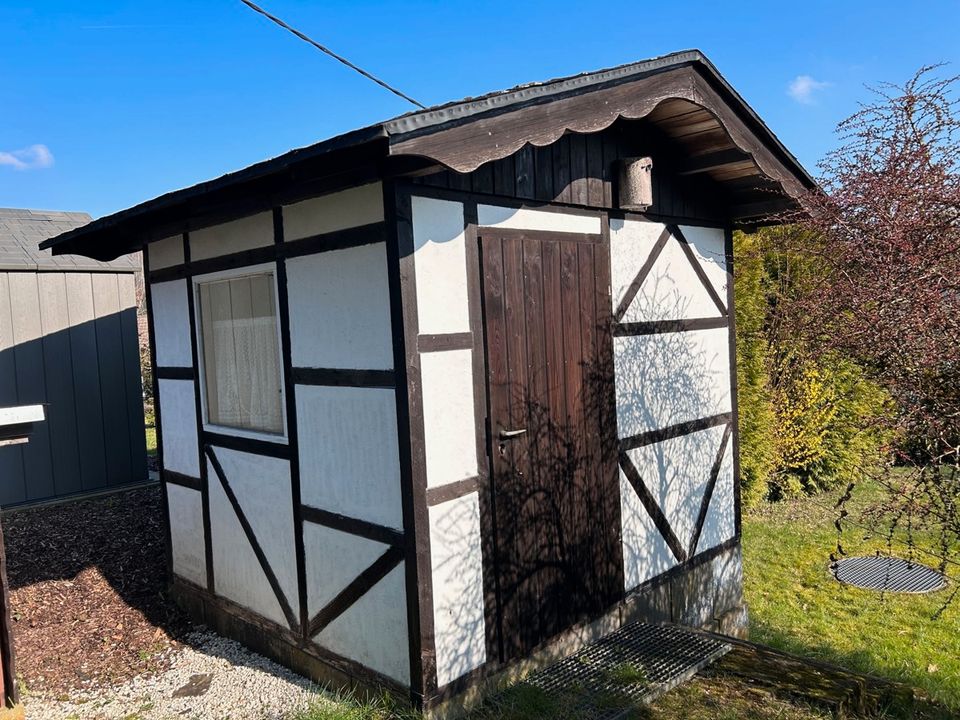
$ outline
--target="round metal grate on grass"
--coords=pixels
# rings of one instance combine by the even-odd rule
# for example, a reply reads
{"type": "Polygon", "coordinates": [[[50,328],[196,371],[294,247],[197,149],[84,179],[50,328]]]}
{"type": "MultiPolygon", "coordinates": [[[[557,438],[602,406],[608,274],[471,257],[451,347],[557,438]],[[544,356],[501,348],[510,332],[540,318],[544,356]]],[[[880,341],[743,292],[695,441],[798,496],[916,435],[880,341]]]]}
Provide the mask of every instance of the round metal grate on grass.
{"type": "Polygon", "coordinates": [[[842,583],[866,589],[888,592],[917,593],[926,593],[939,590],[946,586],[946,578],[935,569],[897,557],[872,556],[845,558],[833,564],[831,569],[837,580],[842,583]]]}

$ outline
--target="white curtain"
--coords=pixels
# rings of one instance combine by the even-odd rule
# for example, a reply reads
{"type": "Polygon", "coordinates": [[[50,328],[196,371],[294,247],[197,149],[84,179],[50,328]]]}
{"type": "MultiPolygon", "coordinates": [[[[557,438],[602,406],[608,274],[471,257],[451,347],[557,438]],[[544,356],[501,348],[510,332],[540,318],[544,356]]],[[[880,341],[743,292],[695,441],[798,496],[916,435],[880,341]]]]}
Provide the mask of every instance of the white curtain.
{"type": "Polygon", "coordinates": [[[200,284],[201,323],[208,422],[219,425],[275,433],[283,432],[280,356],[274,296],[274,278],[270,273],[200,284]]]}

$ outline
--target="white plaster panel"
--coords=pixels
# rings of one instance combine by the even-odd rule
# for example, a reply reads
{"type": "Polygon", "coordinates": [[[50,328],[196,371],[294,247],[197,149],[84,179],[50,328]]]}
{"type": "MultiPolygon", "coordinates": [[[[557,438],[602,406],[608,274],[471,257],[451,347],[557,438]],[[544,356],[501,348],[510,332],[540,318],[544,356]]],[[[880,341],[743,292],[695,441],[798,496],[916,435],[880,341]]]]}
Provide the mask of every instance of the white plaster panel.
{"type": "Polygon", "coordinates": [[[463,204],[430,198],[412,197],[412,203],[417,306],[419,333],[436,334],[470,331],[467,286],[463,204]]]}
{"type": "Polygon", "coordinates": [[[431,507],[429,511],[437,675],[441,686],[482,665],[486,659],[480,515],[477,493],[471,493],[462,497],[431,507]]]}
{"type": "Polygon", "coordinates": [[[155,241],[148,244],[147,249],[149,264],[150,271],[173,266],[183,264],[185,260],[183,250],[183,238],[181,234],[155,241]]]}
{"type": "Polygon", "coordinates": [[[157,366],[188,367],[192,366],[192,355],[188,299],[188,280],[180,280],[151,284],[151,305],[156,351],[157,366]]]}
{"type": "Polygon", "coordinates": [[[727,299],[727,286],[728,280],[725,247],[725,234],[723,229],[692,226],[679,226],[714,289],[722,302],[726,305],[727,299]]]}
{"type": "Polygon", "coordinates": [[[289,241],[329,232],[384,221],[382,186],[378,182],[302,201],[283,208],[284,240],[289,241]]]}
{"type": "Polygon", "coordinates": [[[432,487],[475,476],[478,472],[476,446],[471,349],[439,352],[420,353],[427,484],[432,487]]]}
{"type": "Polygon", "coordinates": [[[611,218],[610,225],[611,300],[614,312],[619,306],[625,293],[650,255],[664,227],[662,223],[611,218]]]}
{"type": "Polygon", "coordinates": [[[684,252],[680,241],[671,236],[639,289],[623,318],[622,322],[655,321],[715,317],[721,317],[722,313],[697,275],[694,267],[684,252]]]}
{"type": "Polygon", "coordinates": [[[602,231],[600,217],[568,213],[487,205],[478,205],[478,225],[487,227],[577,233],[598,234],[602,231]]]}
{"type": "Polygon", "coordinates": [[[385,242],[359,247],[321,253],[294,258],[287,261],[287,280],[289,297],[292,361],[295,366],[312,367],[366,369],[391,369],[393,365],[392,337],[385,242]]]}
{"type": "Polygon", "coordinates": [[[402,528],[402,508],[395,394],[393,389],[312,386],[297,386],[296,395],[299,436],[301,495],[305,504],[398,529],[402,528]]]}
{"type": "Polygon", "coordinates": [[[405,685],[410,684],[409,653],[404,563],[400,564],[313,639],[320,645],[363,664],[405,685]]]}
{"type": "Polygon", "coordinates": [[[212,467],[207,469],[211,472],[209,487],[210,523],[214,573],[215,592],[283,626],[288,624],[280,604],[273,591],[219,481],[213,473],[212,467]]]}
{"type": "Polygon", "coordinates": [[[728,334],[728,328],[712,329],[614,338],[614,368],[619,438],[629,437],[647,431],[731,411],[728,334]]]}
{"type": "Polygon", "coordinates": [[[644,582],[667,571],[678,564],[677,560],[656,527],[634,489],[621,470],[620,481],[621,516],[625,590],[629,591],[644,582]]]}
{"type": "Polygon", "coordinates": [[[194,382],[190,380],[159,379],[159,392],[162,446],[163,452],[162,462],[165,469],[198,478],[200,474],[194,382]]]}
{"type": "Polygon", "coordinates": [[[304,530],[305,564],[306,568],[308,607],[310,618],[341,592],[388,549],[386,545],[350,534],[305,521],[304,530]]]}
{"type": "Polygon", "coordinates": [[[657,503],[682,546],[689,549],[693,538],[702,501],[724,432],[724,426],[717,426],[627,451],[629,457],[651,495],[657,503]]]}
{"type": "Polygon", "coordinates": [[[192,261],[206,259],[274,244],[273,217],[272,212],[265,212],[254,215],[189,232],[189,246],[192,261]]]}
{"type": "Polygon", "coordinates": [[[733,462],[733,437],[731,436],[726,449],[703,528],[698,544],[697,551],[699,553],[721,544],[735,535],[735,496],[733,462]]]}
{"type": "MultiPolygon", "coordinates": [[[[622,319],[623,322],[655,321],[712,317],[720,317],[721,313],[696,273],[695,267],[685,253],[680,240],[672,236],[665,245],[622,319]]],[[[613,310],[617,309],[624,295],[649,257],[663,229],[664,224],[635,220],[612,219],[611,224],[611,275],[613,310]]],[[[689,227],[682,229],[697,259],[721,300],[725,303],[726,291],[726,269],[723,231],[708,228],[689,227]]]]}
{"type": "Polygon", "coordinates": [[[200,492],[189,488],[167,483],[166,488],[169,517],[173,568],[174,573],[202,587],[206,587],[205,546],[203,524],[202,501],[200,492]]]}
{"type": "MultiPolygon", "coordinates": [[[[221,448],[214,448],[214,452],[233,491],[294,613],[298,615],[298,598],[289,461],[221,448]]],[[[207,471],[211,490],[211,530],[216,588],[217,592],[285,625],[286,621],[281,611],[279,617],[267,614],[280,608],[268,583],[266,588],[274,602],[262,596],[262,586],[255,583],[247,585],[248,577],[263,572],[254,556],[253,567],[240,567],[235,552],[236,539],[231,520],[235,520],[235,514],[225,495],[212,464],[208,461],[207,471]],[[214,486],[218,488],[218,504],[214,507],[214,486]]],[[[244,535],[243,544],[249,546],[244,535]]]]}

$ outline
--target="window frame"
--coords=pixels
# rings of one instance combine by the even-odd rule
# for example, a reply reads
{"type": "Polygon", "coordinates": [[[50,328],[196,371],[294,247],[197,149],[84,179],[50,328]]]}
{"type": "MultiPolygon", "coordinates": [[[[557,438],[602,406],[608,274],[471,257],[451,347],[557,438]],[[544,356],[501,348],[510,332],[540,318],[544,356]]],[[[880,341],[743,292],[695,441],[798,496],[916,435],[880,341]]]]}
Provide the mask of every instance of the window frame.
{"type": "Polygon", "coordinates": [[[283,351],[277,265],[275,262],[261,264],[241,267],[198,275],[191,277],[191,290],[194,302],[194,313],[195,339],[197,354],[197,367],[200,396],[201,426],[204,431],[241,438],[271,442],[277,444],[289,444],[286,398],[286,365],[283,351]],[[278,433],[261,430],[253,430],[208,422],[209,412],[207,402],[206,373],[203,340],[202,315],[200,299],[200,285],[210,282],[238,279],[257,275],[269,275],[273,280],[276,335],[280,375],[280,405],[282,424],[282,431],[278,433]]]}

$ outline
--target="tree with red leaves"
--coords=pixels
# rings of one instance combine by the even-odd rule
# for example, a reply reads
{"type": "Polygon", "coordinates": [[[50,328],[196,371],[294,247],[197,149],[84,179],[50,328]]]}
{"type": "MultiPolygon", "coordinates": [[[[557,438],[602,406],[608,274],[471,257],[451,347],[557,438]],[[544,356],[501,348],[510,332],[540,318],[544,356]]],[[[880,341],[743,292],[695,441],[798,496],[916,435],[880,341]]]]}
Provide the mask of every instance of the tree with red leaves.
{"type": "Polygon", "coordinates": [[[939,548],[927,548],[940,558],[941,570],[960,560],[960,225],[960,114],[954,93],[958,78],[938,78],[936,66],[923,68],[904,86],[886,85],[874,90],[875,98],[839,126],[842,145],[822,162],[822,191],[809,194],[805,204],[809,216],[799,222],[797,232],[784,233],[797,243],[790,251],[815,255],[816,274],[784,310],[784,332],[803,338],[815,352],[837,352],[854,359],[889,393],[897,408],[888,420],[900,441],[891,451],[891,459],[911,472],[886,473],[879,479],[890,493],[880,515],[889,528],[925,526],[936,530],[939,548]]]}

